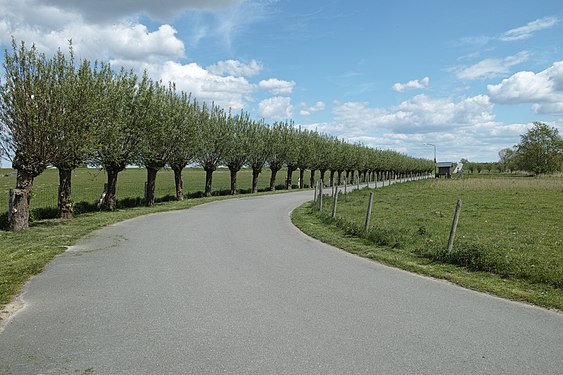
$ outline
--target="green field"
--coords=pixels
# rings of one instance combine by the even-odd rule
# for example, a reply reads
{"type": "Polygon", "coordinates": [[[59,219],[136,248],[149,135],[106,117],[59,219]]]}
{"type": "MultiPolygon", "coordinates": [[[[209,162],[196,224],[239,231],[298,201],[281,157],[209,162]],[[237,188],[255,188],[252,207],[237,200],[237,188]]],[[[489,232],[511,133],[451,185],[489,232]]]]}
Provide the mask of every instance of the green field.
{"type": "MultiPolygon", "coordinates": [[[[97,201],[103,191],[104,184],[107,178],[105,171],[92,168],[78,168],[73,173],[72,188],[73,200],[76,206],[76,213],[80,213],[83,208],[88,206],[79,203],[84,202],[91,204],[97,201]]],[[[57,208],[58,170],[51,167],[37,177],[34,182],[31,203],[32,219],[38,219],[46,217],[45,208],[57,208]]],[[[119,174],[117,189],[117,199],[127,206],[138,205],[144,194],[144,186],[146,179],[146,170],[139,168],[129,168],[119,174]]],[[[205,184],[205,174],[202,169],[194,168],[187,168],[183,171],[184,189],[188,197],[201,195],[205,184]]],[[[158,172],[155,193],[156,198],[166,199],[175,196],[174,173],[169,169],[164,169],[158,172]]],[[[0,169],[0,212],[5,213],[8,209],[8,191],[16,186],[15,171],[11,169],[0,169]]],[[[219,168],[213,175],[213,191],[218,195],[227,194],[230,190],[230,173],[228,169],[219,168]]],[[[237,174],[237,188],[244,192],[249,192],[251,187],[252,171],[244,168],[237,174]]],[[[269,186],[270,169],[265,168],[260,176],[258,188],[262,190],[269,186]]],[[[283,183],[285,176],[281,170],[277,176],[277,184],[283,183]]],[[[296,172],[294,178],[298,177],[296,172]]]]}
{"type": "MultiPolygon", "coordinates": [[[[369,232],[363,233],[369,190],[356,191],[340,198],[337,207],[337,219],[328,217],[332,206],[332,199],[325,199],[322,215],[310,207],[298,210],[294,216],[297,226],[323,240],[322,226],[327,233],[338,227],[342,238],[359,237],[367,247],[362,248],[362,255],[400,266],[404,263],[419,263],[423,265],[453,265],[449,272],[456,268],[494,276],[505,282],[509,280],[525,283],[523,288],[536,290],[540,294],[530,298],[508,293],[498,293],[552,307],[563,309],[563,178],[552,178],[503,177],[499,178],[476,178],[428,180],[395,185],[375,190],[373,210],[369,232]],[[461,199],[463,203],[454,248],[450,254],[445,251],[457,199],[461,199]]],[[[496,292],[495,288],[484,287],[480,289],[496,292]]],[[[339,243],[340,247],[346,248],[347,244],[339,243]]]]}

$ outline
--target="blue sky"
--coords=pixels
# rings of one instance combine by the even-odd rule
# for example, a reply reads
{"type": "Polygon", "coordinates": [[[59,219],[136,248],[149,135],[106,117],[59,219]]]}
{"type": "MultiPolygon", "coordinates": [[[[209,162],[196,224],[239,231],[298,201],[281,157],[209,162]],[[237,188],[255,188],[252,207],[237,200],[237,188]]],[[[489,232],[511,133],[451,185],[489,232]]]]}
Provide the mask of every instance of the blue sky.
{"type": "Polygon", "coordinates": [[[289,118],[302,127],[314,129],[382,149],[393,149],[413,156],[432,158],[433,149],[424,143],[436,143],[439,161],[457,161],[464,157],[474,161],[496,161],[498,150],[519,143],[519,136],[535,121],[545,122],[563,132],[563,7],[559,1],[388,1],[198,0],[146,1],[0,0],[0,44],[6,49],[12,36],[36,45],[48,55],[71,39],[79,57],[111,61],[115,65],[124,65],[140,72],[146,69],[153,78],[176,82],[178,87],[202,100],[213,101],[237,111],[243,107],[257,119],[264,118],[268,123],[289,118]]]}

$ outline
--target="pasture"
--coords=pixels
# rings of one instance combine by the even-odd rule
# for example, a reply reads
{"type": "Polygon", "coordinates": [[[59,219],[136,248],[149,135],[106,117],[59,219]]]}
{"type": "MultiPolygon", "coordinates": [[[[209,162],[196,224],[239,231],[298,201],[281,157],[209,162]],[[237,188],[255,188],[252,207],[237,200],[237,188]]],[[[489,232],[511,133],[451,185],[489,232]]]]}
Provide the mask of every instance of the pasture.
{"type": "MultiPolygon", "coordinates": [[[[502,284],[508,280],[524,283],[529,288],[539,287],[541,291],[534,298],[520,297],[515,293],[509,296],[561,309],[563,305],[563,179],[554,177],[548,178],[506,177],[496,179],[491,176],[486,178],[475,178],[428,180],[392,185],[375,191],[369,232],[363,233],[369,194],[367,189],[339,196],[336,219],[331,219],[332,199],[325,198],[321,215],[311,207],[295,211],[294,221],[306,232],[326,241],[327,233],[337,228],[342,238],[358,237],[366,246],[360,251],[362,255],[406,268],[412,262],[431,267],[438,265],[449,265],[476,273],[492,275],[502,284]],[[460,219],[452,252],[445,251],[457,199],[463,200],[460,219]],[[545,295],[552,293],[551,301],[546,301],[545,295]]],[[[502,293],[484,286],[479,289],[502,293]]],[[[347,244],[339,242],[337,246],[346,248],[347,244]]],[[[448,272],[456,272],[451,266],[448,272]]],[[[429,272],[434,276],[444,276],[429,272]]]]}
{"type": "MultiPolygon", "coordinates": [[[[73,200],[76,214],[93,209],[92,205],[100,198],[107,178],[105,171],[94,168],[79,168],[73,171],[72,188],[73,200]]],[[[30,203],[31,219],[38,219],[54,217],[57,206],[58,170],[50,167],[35,179],[33,187],[32,198],[30,203]]],[[[117,186],[117,198],[121,203],[121,207],[134,206],[140,205],[144,194],[144,186],[146,179],[146,170],[142,168],[128,168],[119,174],[117,186]]],[[[205,186],[205,172],[199,168],[187,168],[183,170],[184,191],[188,198],[201,196],[205,186]]],[[[162,169],[157,176],[155,195],[159,201],[174,199],[175,192],[174,175],[172,169],[162,169]]],[[[16,179],[14,169],[0,169],[0,213],[6,213],[8,209],[8,190],[15,187],[16,179]]],[[[213,173],[213,187],[214,195],[224,195],[229,193],[230,187],[230,173],[228,169],[220,168],[213,173]]],[[[244,194],[250,191],[252,178],[252,170],[244,169],[237,174],[237,189],[244,194]]],[[[265,168],[260,175],[258,186],[259,190],[264,190],[269,184],[270,173],[269,169],[265,168]]],[[[278,184],[282,184],[285,177],[284,171],[279,171],[277,177],[278,184]]]]}

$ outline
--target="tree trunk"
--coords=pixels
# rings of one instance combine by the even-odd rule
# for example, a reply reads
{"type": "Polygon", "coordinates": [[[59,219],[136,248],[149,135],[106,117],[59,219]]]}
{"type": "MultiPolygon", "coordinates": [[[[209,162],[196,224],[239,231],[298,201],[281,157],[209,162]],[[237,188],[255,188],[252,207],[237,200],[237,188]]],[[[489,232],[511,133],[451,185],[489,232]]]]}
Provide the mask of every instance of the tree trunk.
{"type": "Polygon", "coordinates": [[[71,195],[71,185],[72,169],[62,167],[58,168],[59,176],[58,199],[58,208],[59,218],[64,219],[73,219],[73,209],[71,195]]]}
{"type": "Polygon", "coordinates": [[[29,209],[30,193],[33,185],[34,175],[23,169],[18,169],[17,171],[16,188],[12,190],[11,202],[10,206],[11,210],[9,213],[9,226],[11,231],[19,231],[29,229],[29,209]]]}
{"type": "Polygon", "coordinates": [[[147,179],[145,197],[145,206],[149,207],[154,205],[155,201],[155,189],[156,179],[158,168],[151,167],[147,167],[147,179]]]}
{"type": "Polygon", "coordinates": [[[334,176],[336,172],[336,170],[330,170],[330,184],[328,184],[332,187],[334,184],[334,176]]]}
{"type": "Polygon", "coordinates": [[[270,191],[275,191],[276,175],[279,169],[274,169],[270,168],[271,170],[270,187],[270,191]]]}
{"type": "Polygon", "coordinates": [[[174,173],[175,183],[176,193],[176,197],[177,201],[183,201],[184,199],[183,183],[182,174],[183,166],[175,165],[171,165],[172,170],[173,169],[174,173]]]}
{"type": "Polygon", "coordinates": [[[291,190],[292,188],[292,176],[295,169],[296,168],[290,167],[288,167],[286,181],[286,188],[287,190],[291,190]]]}
{"type": "Polygon", "coordinates": [[[212,176],[215,169],[216,168],[204,168],[204,169],[206,172],[205,192],[205,196],[210,197],[212,194],[212,176]]]}
{"type": "Polygon", "coordinates": [[[321,179],[323,186],[325,183],[324,178],[326,170],[322,169],[320,171],[320,181],[321,179]]]}
{"type": "Polygon", "coordinates": [[[311,169],[310,174],[310,186],[311,188],[315,186],[315,170],[313,169],[311,169]]]}
{"type": "Polygon", "coordinates": [[[229,167],[230,172],[231,184],[231,189],[230,194],[232,195],[236,195],[237,193],[236,185],[237,181],[237,173],[240,169],[240,167],[237,168],[235,167],[231,169],[231,167],[229,167]]]}
{"type": "Polygon", "coordinates": [[[106,202],[106,209],[113,212],[116,208],[116,187],[119,170],[115,170],[111,169],[111,170],[106,169],[108,181],[107,183],[106,202]]]}
{"type": "Polygon", "coordinates": [[[300,167],[299,178],[299,189],[303,189],[304,187],[304,177],[305,169],[301,168],[300,167]]]}
{"type": "Polygon", "coordinates": [[[252,193],[257,193],[258,191],[258,179],[262,169],[261,167],[259,168],[253,166],[252,181],[252,193]]]}
{"type": "Polygon", "coordinates": [[[340,186],[342,182],[342,175],[343,171],[342,170],[338,170],[337,179],[337,185],[340,186]]]}

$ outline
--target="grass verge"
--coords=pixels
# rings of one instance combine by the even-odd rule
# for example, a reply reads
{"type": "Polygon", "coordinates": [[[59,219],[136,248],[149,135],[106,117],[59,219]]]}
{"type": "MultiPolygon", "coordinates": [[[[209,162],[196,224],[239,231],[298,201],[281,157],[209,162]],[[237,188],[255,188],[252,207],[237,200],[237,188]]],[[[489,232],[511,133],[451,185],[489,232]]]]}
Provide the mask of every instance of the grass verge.
{"type": "MultiPolygon", "coordinates": [[[[358,236],[357,230],[358,224],[353,223],[345,214],[359,210],[351,196],[346,199],[339,199],[338,208],[344,217],[339,217],[335,220],[313,210],[312,202],[295,209],[292,215],[293,223],[308,235],[349,252],[389,265],[429,276],[448,280],[465,287],[484,292],[553,309],[563,310],[563,291],[559,286],[562,275],[558,270],[561,265],[556,262],[562,255],[561,248],[541,251],[528,236],[528,251],[535,253],[522,259],[529,261],[535,256],[550,256],[549,262],[555,263],[549,272],[555,267],[555,275],[545,282],[538,282],[537,278],[525,278],[518,274],[485,271],[450,263],[445,259],[434,256],[433,249],[442,246],[428,234],[436,230],[437,225],[426,223],[425,230],[420,230],[420,224],[424,216],[424,210],[420,209],[414,212],[403,207],[408,204],[409,196],[404,192],[410,192],[414,201],[420,206],[420,194],[424,195],[426,187],[430,186],[442,197],[446,188],[437,190],[434,181],[421,181],[414,183],[396,185],[377,191],[377,208],[379,213],[397,209],[395,216],[401,222],[394,222],[389,217],[384,222],[372,219],[372,229],[367,236],[358,236]],[[395,228],[405,235],[406,243],[401,241],[390,228],[395,228]],[[413,220],[418,224],[409,230],[407,224],[409,220],[413,220]],[[390,206],[386,207],[386,201],[390,201],[390,206]],[[376,243],[382,240],[386,244],[376,243]],[[421,238],[412,240],[417,236],[421,238]]],[[[465,237],[470,237],[471,220],[483,227],[483,215],[468,215],[472,210],[466,210],[465,225],[465,237]]],[[[516,261],[514,254],[517,249],[507,248],[508,253],[511,267],[516,261]]],[[[500,192],[495,182],[495,192],[498,202],[505,204],[506,215],[511,215],[504,200],[498,199],[500,192]]],[[[433,204],[428,213],[429,217],[439,217],[433,204]]],[[[509,259],[498,249],[490,249],[493,254],[500,254],[498,258],[509,259]]],[[[540,226],[546,227],[549,220],[544,217],[539,221],[540,226]]],[[[481,230],[480,239],[485,244],[488,235],[481,230]]],[[[532,221],[528,216],[524,223],[532,230],[532,221]]],[[[354,193],[363,198],[368,191],[354,193]]],[[[492,204],[489,200],[483,199],[480,204],[492,204]]],[[[488,246],[480,246],[479,251],[488,250],[488,246]]],[[[435,197],[430,196],[426,199],[434,202],[435,197]]],[[[463,235],[464,231],[458,228],[458,235],[463,235]]],[[[505,221],[501,221],[499,225],[510,225],[505,221]]],[[[503,210],[491,209],[496,214],[503,210]]],[[[441,235],[447,242],[447,235],[441,235]]],[[[449,216],[446,221],[452,223],[449,216]]],[[[329,206],[325,212],[330,212],[329,206]]],[[[482,186],[482,182],[477,183],[482,186]]]]}

